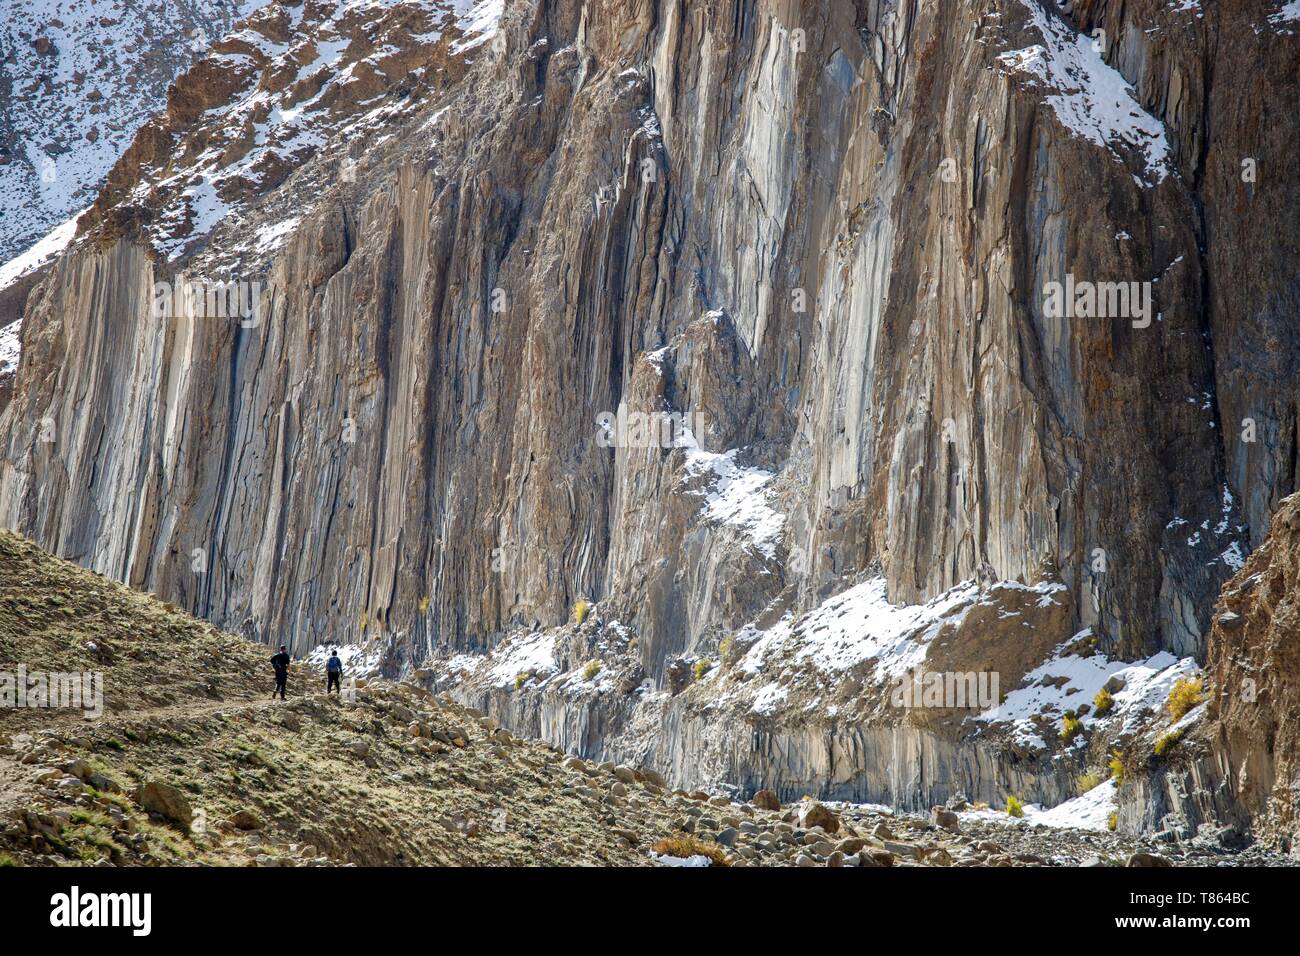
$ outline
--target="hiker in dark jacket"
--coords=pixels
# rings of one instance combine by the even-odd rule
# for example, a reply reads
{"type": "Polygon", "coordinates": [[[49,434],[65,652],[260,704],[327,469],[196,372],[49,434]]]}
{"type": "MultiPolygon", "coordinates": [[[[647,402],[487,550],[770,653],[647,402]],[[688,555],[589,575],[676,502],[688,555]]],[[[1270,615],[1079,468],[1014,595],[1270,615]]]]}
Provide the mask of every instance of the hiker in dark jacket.
{"type": "Polygon", "coordinates": [[[332,689],[335,693],[341,693],[341,677],[343,670],[343,665],[341,660],[338,656],[337,650],[334,650],[327,662],[327,696],[332,689]]]}
{"type": "Polygon", "coordinates": [[[281,699],[285,699],[290,662],[290,658],[285,645],[281,645],[279,653],[270,659],[275,672],[276,685],[272,695],[273,699],[277,692],[281,699]]]}

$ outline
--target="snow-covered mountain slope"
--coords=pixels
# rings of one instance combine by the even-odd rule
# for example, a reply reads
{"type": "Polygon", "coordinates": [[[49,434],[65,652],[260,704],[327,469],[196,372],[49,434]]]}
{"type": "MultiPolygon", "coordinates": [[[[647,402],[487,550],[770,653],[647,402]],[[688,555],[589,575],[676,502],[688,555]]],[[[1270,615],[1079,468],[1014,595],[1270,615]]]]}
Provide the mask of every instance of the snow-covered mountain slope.
{"type": "Polygon", "coordinates": [[[307,0],[299,4],[272,2],[211,46],[210,55],[175,84],[166,112],[152,120],[112,174],[91,218],[123,226],[138,225],[156,252],[169,263],[194,250],[224,221],[230,238],[216,245],[224,267],[248,266],[251,257],[262,261],[290,234],[302,213],[329,181],[355,182],[355,158],[391,137],[393,128],[425,102],[430,83],[458,78],[475,50],[492,35],[501,9],[500,0],[307,0]],[[334,158],[325,180],[282,191],[275,198],[283,214],[267,209],[255,230],[245,228],[242,213],[271,194],[319,152],[334,158]]]}
{"type": "Polygon", "coordinates": [[[237,21],[269,0],[0,0],[0,249],[0,263],[7,262],[92,201],[109,169],[131,142],[139,127],[163,106],[168,84],[202,55],[213,40],[228,32],[237,21]]]}

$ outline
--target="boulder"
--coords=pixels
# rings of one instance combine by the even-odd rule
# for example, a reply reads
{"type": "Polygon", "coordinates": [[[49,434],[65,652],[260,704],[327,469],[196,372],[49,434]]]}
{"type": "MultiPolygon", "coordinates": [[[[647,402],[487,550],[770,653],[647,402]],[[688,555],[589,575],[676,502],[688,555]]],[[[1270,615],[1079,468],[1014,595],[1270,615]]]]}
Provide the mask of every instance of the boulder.
{"type": "Polygon", "coordinates": [[[79,779],[88,782],[92,772],[90,765],[83,759],[78,758],[61,765],[61,769],[66,773],[79,779]]]}
{"type": "Polygon", "coordinates": [[[240,809],[233,814],[230,819],[230,825],[237,829],[244,831],[248,831],[260,829],[261,825],[261,821],[257,814],[253,811],[248,809],[240,809]]]}
{"type": "Polygon", "coordinates": [[[661,774],[651,768],[642,766],[638,769],[640,773],[646,781],[658,787],[666,787],[666,780],[661,774]]]}
{"type": "Polygon", "coordinates": [[[827,834],[837,833],[840,827],[839,819],[834,813],[818,801],[808,800],[801,805],[798,814],[799,825],[805,829],[809,829],[820,826],[827,834]]]}
{"type": "Polygon", "coordinates": [[[931,847],[924,850],[922,854],[922,859],[926,864],[934,866],[952,866],[954,862],[950,853],[944,847],[931,847]]]}
{"type": "Polygon", "coordinates": [[[775,791],[768,789],[762,789],[755,794],[751,802],[754,807],[758,809],[772,811],[777,811],[781,809],[781,803],[775,791]]]}
{"type": "Polygon", "coordinates": [[[194,817],[190,803],[177,787],[162,781],[147,781],[136,788],[132,797],[138,805],[147,812],[163,818],[188,830],[194,817]]]}
{"type": "Polygon", "coordinates": [[[122,792],[121,786],[113,779],[101,773],[93,772],[86,778],[86,784],[103,793],[118,793],[122,792]]]}
{"type": "Polygon", "coordinates": [[[931,822],[936,826],[954,833],[960,832],[959,819],[956,812],[945,807],[939,806],[934,806],[931,812],[931,822]]]}

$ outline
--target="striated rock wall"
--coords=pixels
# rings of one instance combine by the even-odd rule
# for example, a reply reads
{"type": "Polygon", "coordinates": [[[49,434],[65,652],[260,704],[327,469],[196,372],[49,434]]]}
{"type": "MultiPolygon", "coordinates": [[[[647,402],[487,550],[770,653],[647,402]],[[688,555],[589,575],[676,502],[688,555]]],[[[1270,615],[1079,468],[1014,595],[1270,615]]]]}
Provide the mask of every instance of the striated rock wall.
{"type": "Polygon", "coordinates": [[[1076,765],[1020,761],[1000,747],[946,737],[910,724],[874,725],[845,721],[828,725],[810,721],[755,726],[734,713],[723,719],[685,697],[663,695],[647,701],[615,694],[576,702],[565,694],[521,696],[500,690],[458,692],[456,697],[525,735],[537,737],[573,753],[597,760],[641,761],[658,769],[674,786],[718,788],[747,796],[768,787],[790,802],[812,794],[824,799],[877,803],[924,811],[959,794],[1000,807],[1009,793],[1052,806],[1076,795],[1076,765]]]}
{"type": "MultiPolygon", "coordinates": [[[[488,647],[508,627],[557,625],[580,599],[597,599],[641,635],[634,652],[655,687],[664,687],[671,658],[704,649],[748,622],[810,607],[864,573],[882,572],[893,602],[922,603],[966,580],[1039,582],[1048,566],[1067,584],[1070,616],[1048,647],[1090,624],[1111,655],[1204,654],[1211,603],[1295,478],[1296,225],[1288,84],[1297,67],[1297,39],[1264,2],[1040,4],[1034,0],[968,2],[511,2],[496,35],[466,54],[385,21],[401,51],[377,69],[353,28],[336,94],[308,76],[282,82],[300,36],[338,27],[315,10],[263,21],[262,32],[291,51],[229,80],[273,89],[285,111],[306,104],[332,138],[219,195],[232,211],[206,233],[176,171],[219,138],[185,96],[217,88],[221,62],[204,64],[116,170],[82,237],[28,296],[15,395],[1,416],[0,521],[65,556],[176,601],[226,627],[301,650],[326,640],[382,640],[393,671],[436,653],[488,647]],[[209,273],[262,282],[257,325],[149,313],[153,283],[209,273]],[[604,447],[596,419],[619,408],[703,414],[704,426],[673,447],[604,447]],[[1056,317],[1044,290],[1068,281],[1149,283],[1150,310],[1110,318],[1056,317]],[[358,146],[340,116],[389,101],[358,146]],[[151,208],[189,208],[180,242],[151,208]],[[284,227],[282,244],[249,254],[248,237],[284,227]]],[[[843,794],[928,798],[925,780],[948,773],[982,793],[992,758],[899,732],[846,727],[753,743],[745,734],[714,742],[720,767],[798,788],[815,779],[844,779],[843,794]],[[881,761],[896,749],[926,771],[902,785],[881,761]]],[[[511,721],[598,753],[600,730],[561,712],[511,721]]],[[[685,768],[701,731],[672,705],[664,714],[663,762],[685,768]]],[[[255,128],[215,150],[242,163],[255,128]]]]}
{"type": "Polygon", "coordinates": [[[1240,812],[1257,818],[1259,831],[1288,850],[1300,845],[1300,775],[1300,700],[1297,696],[1297,678],[1300,673],[1300,622],[1297,618],[1300,584],[1300,499],[1293,495],[1282,502],[1274,518],[1269,536],[1225,589],[1217,607],[1208,666],[1217,718],[1210,741],[1237,798],[1240,812]]]}

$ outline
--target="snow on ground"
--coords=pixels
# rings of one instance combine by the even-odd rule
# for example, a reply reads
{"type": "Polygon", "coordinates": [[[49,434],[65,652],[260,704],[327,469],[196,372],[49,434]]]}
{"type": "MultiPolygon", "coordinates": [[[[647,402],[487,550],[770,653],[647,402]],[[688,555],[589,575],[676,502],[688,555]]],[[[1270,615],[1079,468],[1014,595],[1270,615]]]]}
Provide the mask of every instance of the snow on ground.
{"type": "Polygon", "coordinates": [[[497,687],[512,686],[519,673],[535,671],[550,675],[558,671],[555,655],[555,634],[539,631],[518,636],[502,643],[488,656],[486,663],[488,679],[497,687]]]}
{"type": "Polygon", "coordinates": [[[1004,810],[990,809],[961,811],[958,817],[1012,825],[1038,825],[1061,829],[1077,829],[1103,831],[1108,830],[1110,815],[1116,812],[1116,788],[1114,779],[1109,779],[1083,794],[1047,810],[1035,803],[1024,806],[1024,818],[1011,817],[1004,810]]]}
{"type": "Polygon", "coordinates": [[[669,855],[662,855],[651,851],[649,855],[651,859],[665,866],[694,868],[711,866],[711,860],[706,856],[698,854],[683,858],[669,855]]]}
{"type": "Polygon", "coordinates": [[[1113,778],[1105,781],[1083,794],[1053,808],[1041,811],[1036,807],[1025,815],[1030,822],[1061,828],[1104,830],[1108,829],[1110,815],[1116,811],[1116,786],[1113,778]]]}
{"type": "MultiPolygon", "coordinates": [[[[1042,750],[1047,747],[1033,718],[1041,714],[1047,714],[1058,729],[1062,713],[1086,703],[1091,707],[1094,697],[1113,677],[1125,681],[1125,687],[1115,693],[1111,712],[1100,718],[1093,713],[1080,717],[1085,729],[1100,723],[1121,722],[1121,732],[1134,729],[1144,712],[1160,710],[1177,680],[1199,674],[1198,666],[1193,658],[1180,659],[1165,651],[1139,662],[1112,661],[1100,652],[1088,657],[1062,654],[1067,643],[1058,647],[1056,655],[1027,674],[1021,687],[1009,692],[1001,705],[975,716],[975,720],[986,724],[1010,726],[1017,743],[1042,750]],[[1049,678],[1054,682],[1044,686],[1042,681],[1049,678]]],[[[1090,632],[1084,631],[1071,640],[1086,636],[1090,632]]],[[[1085,745],[1081,735],[1078,746],[1085,745]]]]}
{"type": "Polygon", "coordinates": [[[1045,99],[1067,130],[1114,152],[1118,144],[1139,151],[1145,158],[1148,185],[1158,184],[1169,173],[1169,146],[1163,124],[1146,112],[1121,74],[1109,66],[1093,47],[1093,38],[1075,33],[1065,22],[1047,13],[1037,2],[1022,0],[1043,43],[999,55],[998,61],[1011,72],[1026,76],[1052,91],[1045,99]]]}
{"type": "Polygon", "coordinates": [[[339,657],[343,662],[344,669],[343,674],[345,679],[349,677],[366,677],[379,674],[380,658],[380,651],[377,647],[368,651],[363,645],[347,644],[338,645],[330,644],[322,644],[313,648],[306,657],[306,664],[323,667],[333,651],[337,651],[339,657]]]}
{"type": "Polygon", "coordinates": [[[689,429],[684,429],[679,445],[686,453],[685,477],[692,489],[689,493],[704,496],[703,516],[709,521],[738,528],[748,537],[754,548],[769,559],[775,558],[777,547],[785,521],[785,516],[771,507],[767,502],[766,489],[775,476],[771,471],[737,465],[738,448],[719,453],[710,453],[701,448],[689,429]],[[705,482],[703,491],[696,486],[701,477],[705,482]]]}
{"type": "MultiPolygon", "coordinates": [[[[972,581],[961,584],[923,605],[891,605],[884,577],[873,577],[825,600],[822,604],[798,618],[789,614],[763,632],[750,625],[740,631],[741,639],[755,641],[737,664],[744,672],[775,678],[809,664],[831,678],[866,662],[874,662],[877,682],[897,681],[924,662],[928,644],[945,625],[959,625],[972,607],[983,604],[1000,604],[1001,592],[1012,590],[1037,594],[1040,607],[1054,603],[1065,585],[1050,581],[1028,586],[1017,582],[1000,582],[983,591],[972,581]]],[[[777,680],[761,686],[753,695],[751,707],[755,713],[770,714],[785,701],[789,691],[777,680]]]]}
{"type": "Polygon", "coordinates": [[[132,141],[140,126],[164,106],[167,85],[205,50],[212,39],[268,0],[5,0],[0,18],[0,46],[9,56],[0,66],[0,87],[10,91],[4,106],[6,126],[15,147],[10,162],[0,164],[0,258],[11,254],[92,201],[110,168],[132,141]],[[33,41],[37,36],[48,41],[43,53],[33,41]]]}

